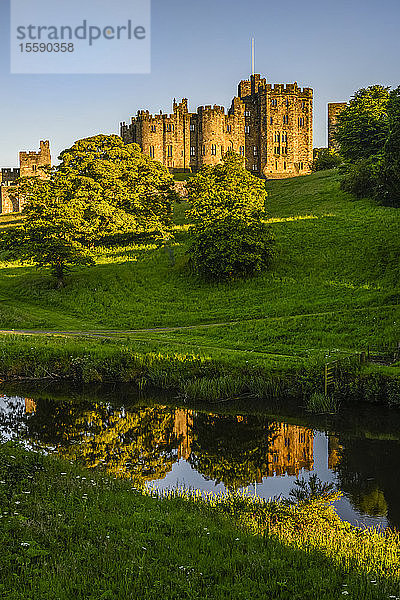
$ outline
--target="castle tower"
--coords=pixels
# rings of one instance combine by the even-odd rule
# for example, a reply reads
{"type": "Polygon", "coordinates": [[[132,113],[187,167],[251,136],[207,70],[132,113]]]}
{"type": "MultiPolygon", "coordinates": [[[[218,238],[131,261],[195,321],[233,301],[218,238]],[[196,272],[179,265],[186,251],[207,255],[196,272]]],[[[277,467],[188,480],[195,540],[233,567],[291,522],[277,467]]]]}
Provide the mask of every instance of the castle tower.
{"type": "Polygon", "coordinates": [[[339,145],[335,139],[335,135],[337,128],[338,120],[338,116],[347,106],[347,102],[342,102],[338,103],[328,103],[328,149],[339,150],[339,145]]]}
{"type": "Polygon", "coordinates": [[[40,148],[39,152],[19,152],[20,168],[20,177],[28,177],[37,176],[41,178],[45,178],[47,177],[46,173],[41,169],[44,167],[50,167],[51,165],[50,145],[48,140],[44,141],[40,141],[40,148]]]}

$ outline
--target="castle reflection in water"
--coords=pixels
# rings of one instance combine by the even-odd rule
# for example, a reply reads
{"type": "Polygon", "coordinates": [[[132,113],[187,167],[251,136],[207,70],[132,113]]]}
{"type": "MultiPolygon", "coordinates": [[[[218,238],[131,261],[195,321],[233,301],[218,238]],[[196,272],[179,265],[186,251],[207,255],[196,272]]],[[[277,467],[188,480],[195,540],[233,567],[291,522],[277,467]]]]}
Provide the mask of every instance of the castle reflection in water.
{"type": "MultiPolygon", "coordinates": [[[[263,449],[262,456],[256,456],[253,462],[253,481],[261,482],[264,477],[285,475],[298,476],[301,470],[311,471],[313,467],[313,430],[303,426],[267,421],[255,417],[238,415],[233,416],[206,414],[206,423],[201,423],[204,419],[204,414],[189,409],[157,407],[171,416],[160,428],[157,421],[157,434],[151,438],[144,429],[151,428],[154,423],[154,408],[141,410],[141,421],[124,429],[123,425],[131,416],[136,414],[135,410],[112,411],[112,415],[101,413],[92,410],[80,415],[78,419],[80,425],[78,437],[82,446],[87,448],[89,443],[92,450],[103,442],[106,430],[111,445],[115,446],[116,439],[111,434],[112,429],[118,428],[119,447],[117,451],[120,456],[132,449],[132,443],[141,436],[143,448],[147,443],[146,454],[151,449],[163,456],[164,472],[156,474],[165,476],[172,468],[173,463],[181,459],[192,463],[193,453],[197,455],[208,448],[202,448],[202,430],[210,424],[216,425],[215,432],[222,454],[235,440],[230,439],[230,433],[236,433],[239,439],[250,424],[263,439],[263,449]],[[166,469],[165,454],[169,450],[172,459],[166,469]],[[226,431],[227,421],[230,427],[226,431]]],[[[56,446],[60,454],[68,454],[68,447],[73,445],[75,453],[86,457],[89,466],[95,466],[88,453],[79,453],[77,445],[77,427],[67,427],[63,433],[63,438],[56,446]]],[[[33,418],[37,410],[37,404],[32,398],[25,398],[25,414],[33,418]]],[[[251,440],[245,439],[242,448],[243,454],[255,455],[251,440]]],[[[113,463],[112,450],[109,446],[102,455],[102,463],[108,462],[113,463]]],[[[124,469],[118,468],[116,474],[123,475],[124,469]]],[[[151,479],[153,474],[148,471],[146,479],[151,479]]],[[[127,461],[121,460],[119,465],[124,465],[127,461]]],[[[227,455],[233,455],[228,449],[227,455]]]]}

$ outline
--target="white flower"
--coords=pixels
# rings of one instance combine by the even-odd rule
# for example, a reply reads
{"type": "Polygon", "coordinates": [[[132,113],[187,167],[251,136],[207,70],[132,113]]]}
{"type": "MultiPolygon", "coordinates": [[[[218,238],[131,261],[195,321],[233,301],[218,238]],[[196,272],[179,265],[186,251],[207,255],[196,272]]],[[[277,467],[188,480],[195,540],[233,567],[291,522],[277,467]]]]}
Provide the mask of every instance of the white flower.
{"type": "Polygon", "coordinates": [[[62,472],[60,473],[62,476],[66,475],[66,472],[62,472]]]}
{"type": "Polygon", "coordinates": [[[27,542],[21,542],[21,546],[24,547],[28,547],[31,545],[27,542]]]}
{"type": "Polygon", "coordinates": [[[342,595],[348,595],[349,593],[349,592],[345,590],[346,591],[342,591],[342,595]]]}

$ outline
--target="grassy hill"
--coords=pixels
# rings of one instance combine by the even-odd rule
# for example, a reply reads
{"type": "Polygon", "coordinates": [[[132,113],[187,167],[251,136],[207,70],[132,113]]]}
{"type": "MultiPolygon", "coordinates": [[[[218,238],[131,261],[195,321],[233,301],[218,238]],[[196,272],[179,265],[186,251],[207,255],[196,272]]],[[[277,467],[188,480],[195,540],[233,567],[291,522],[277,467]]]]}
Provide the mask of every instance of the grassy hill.
{"type": "Polygon", "coordinates": [[[175,265],[164,250],[151,243],[98,250],[98,260],[95,268],[76,270],[70,275],[66,289],[56,291],[49,275],[32,267],[14,264],[0,264],[0,328],[44,328],[52,330],[91,330],[106,329],[133,330],[163,327],[194,326],[189,329],[135,333],[135,339],[149,340],[158,348],[178,347],[185,351],[194,347],[210,355],[222,349],[278,354],[304,360],[329,353],[357,351],[367,346],[400,340],[399,275],[400,238],[399,234],[400,212],[393,208],[381,207],[367,200],[357,201],[339,189],[339,176],[334,172],[323,172],[304,177],[267,183],[270,220],[276,236],[279,252],[272,270],[250,279],[215,285],[201,282],[189,274],[186,267],[186,227],[184,223],[184,205],[177,205],[175,213],[176,226],[175,265]]]}

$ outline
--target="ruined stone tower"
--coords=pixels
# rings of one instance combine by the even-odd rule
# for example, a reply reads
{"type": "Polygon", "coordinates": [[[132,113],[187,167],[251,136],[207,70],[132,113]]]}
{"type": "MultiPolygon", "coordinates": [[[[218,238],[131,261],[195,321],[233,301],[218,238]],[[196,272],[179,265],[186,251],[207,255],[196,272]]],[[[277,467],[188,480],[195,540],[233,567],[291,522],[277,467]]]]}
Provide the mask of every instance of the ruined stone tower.
{"type": "Polygon", "coordinates": [[[40,141],[40,148],[39,152],[19,152],[20,170],[20,177],[25,177],[38,176],[42,178],[46,177],[45,172],[41,169],[44,167],[50,167],[51,165],[50,145],[48,140],[44,141],[40,141]]]}
{"type": "Polygon", "coordinates": [[[241,82],[238,87],[238,96],[234,97],[228,113],[222,106],[200,106],[195,114],[188,111],[188,101],[184,98],[179,104],[174,101],[172,114],[150,115],[148,111],[139,111],[130,124],[120,123],[120,134],[125,143],[138,143],[146,154],[173,170],[197,170],[202,167],[219,163],[226,152],[231,149],[244,157],[247,169],[258,175],[268,178],[283,178],[310,173],[310,166],[313,159],[312,142],[312,113],[313,91],[309,88],[300,89],[296,84],[268,84],[258,73],[241,82]]]}

